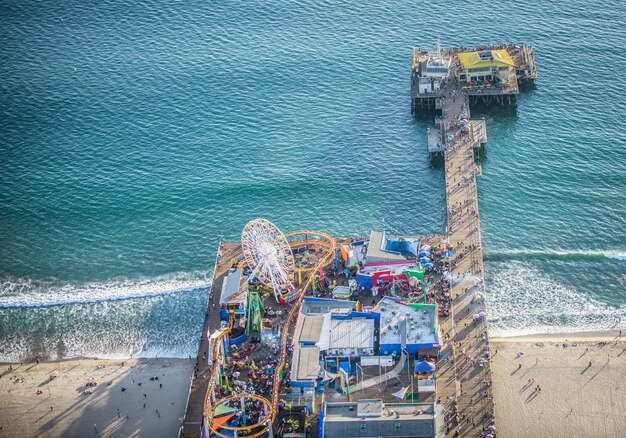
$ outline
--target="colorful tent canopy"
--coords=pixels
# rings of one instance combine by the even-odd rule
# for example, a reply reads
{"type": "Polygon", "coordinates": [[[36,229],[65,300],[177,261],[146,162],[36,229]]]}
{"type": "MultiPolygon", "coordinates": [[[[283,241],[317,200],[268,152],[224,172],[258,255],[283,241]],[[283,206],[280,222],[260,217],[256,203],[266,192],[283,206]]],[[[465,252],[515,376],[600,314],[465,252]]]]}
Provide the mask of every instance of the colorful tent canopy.
{"type": "Polygon", "coordinates": [[[415,372],[430,372],[434,371],[436,367],[433,363],[425,361],[414,361],[414,368],[415,372]]]}
{"type": "Polygon", "coordinates": [[[223,425],[236,414],[234,413],[232,413],[227,415],[219,417],[213,419],[213,423],[218,426],[222,426],[223,425]]]}
{"type": "Polygon", "coordinates": [[[226,414],[232,413],[237,411],[238,410],[229,406],[221,405],[219,405],[215,410],[214,412],[214,416],[220,416],[226,414]]]}
{"type": "Polygon", "coordinates": [[[424,272],[421,270],[405,270],[401,272],[408,278],[416,278],[420,280],[422,280],[424,276],[424,272]]]}

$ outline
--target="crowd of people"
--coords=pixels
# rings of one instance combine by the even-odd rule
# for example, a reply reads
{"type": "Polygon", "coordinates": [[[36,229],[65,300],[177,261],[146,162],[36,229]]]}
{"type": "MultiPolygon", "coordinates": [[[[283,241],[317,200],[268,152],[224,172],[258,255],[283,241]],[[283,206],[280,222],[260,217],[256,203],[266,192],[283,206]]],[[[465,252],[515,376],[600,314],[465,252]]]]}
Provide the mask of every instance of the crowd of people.
{"type": "Polygon", "coordinates": [[[446,140],[446,177],[448,208],[448,230],[455,253],[450,263],[452,286],[452,316],[444,334],[445,346],[441,353],[439,373],[454,375],[456,385],[454,391],[443,400],[446,410],[445,419],[447,432],[459,437],[480,426],[477,436],[495,436],[493,396],[491,392],[491,355],[489,351],[484,308],[481,300],[474,299],[478,294],[484,298],[481,244],[475,178],[481,171],[475,161],[473,147],[475,141],[471,126],[468,127],[468,98],[464,92],[457,92],[450,86],[444,93],[442,106],[445,110],[443,124],[446,140]]]}

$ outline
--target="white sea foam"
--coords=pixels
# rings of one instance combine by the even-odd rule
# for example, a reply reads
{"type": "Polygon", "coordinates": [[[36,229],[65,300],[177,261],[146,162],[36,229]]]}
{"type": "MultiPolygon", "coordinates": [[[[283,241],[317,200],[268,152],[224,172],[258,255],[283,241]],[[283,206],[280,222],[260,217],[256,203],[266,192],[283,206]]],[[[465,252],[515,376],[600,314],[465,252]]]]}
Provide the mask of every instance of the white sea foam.
{"type": "Polygon", "coordinates": [[[193,273],[180,273],[149,279],[124,279],[103,283],[94,282],[79,284],[25,280],[5,279],[1,280],[0,289],[0,308],[44,307],[74,304],[86,304],[100,302],[152,297],[195,290],[201,288],[210,288],[212,272],[195,272],[193,273]]]}
{"type": "MultiPolygon", "coordinates": [[[[128,337],[123,340],[117,339],[109,339],[102,337],[94,339],[92,333],[76,333],[63,339],[66,349],[61,353],[57,347],[58,339],[38,339],[43,347],[43,356],[48,360],[55,360],[88,357],[86,358],[109,359],[147,358],[182,358],[195,357],[197,346],[195,338],[191,337],[190,342],[174,344],[170,342],[164,341],[162,346],[145,346],[145,336],[139,336],[135,333],[127,333],[128,337]]],[[[31,346],[33,341],[28,338],[20,339],[12,338],[0,341],[0,362],[20,362],[34,356],[31,346]]]]}
{"type": "Polygon", "coordinates": [[[0,362],[13,363],[20,362],[30,357],[28,346],[25,342],[16,342],[12,339],[10,340],[4,339],[0,339],[0,362]]]}
{"type": "Polygon", "coordinates": [[[544,250],[510,250],[486,252],[484,256],[488,259],[519,258],[543,258],[566,259],[602,259],[607,258],[621,260],[626,260],[626,251],[620,250],[554,250],[546,249],[544,250]]]}
{"type": "Polygon", "coordinates": [[[492,269],[487,278],[488,309],[490,314],[490,333],[494,336],[513,336],[529,334],[571,332],[626,328],[626,306],[612,307],[597,300],[585,293],[571,289],[555,281],[534,267],[521,261],[512,260],[503,266],[492,269]]]}
{"type": "Polygon", "coordinates": [[[191,357],[195,360],[198,346],[194,345],[189,348],[185,346],[180,346],[177,348],[171,347],[173,348],[152,348],[126,352],[105,353],[98,351],[93,353],[93,357],[100,359],[126,359],[130,357],[137,358],[187,358],[191,357]]]}

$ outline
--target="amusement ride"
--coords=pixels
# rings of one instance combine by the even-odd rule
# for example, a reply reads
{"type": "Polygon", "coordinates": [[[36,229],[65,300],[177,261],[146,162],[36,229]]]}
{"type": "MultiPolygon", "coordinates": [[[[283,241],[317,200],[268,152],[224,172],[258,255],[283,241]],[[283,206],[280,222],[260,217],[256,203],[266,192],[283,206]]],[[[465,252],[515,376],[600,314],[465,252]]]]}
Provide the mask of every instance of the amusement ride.
{"type": "MultiPolygon", "coordinates": [[[[289,328],[294,321],[304,297],[316,278],[323,276],[323,269],[334,261],[336,255],[335,240],[331,235],[321,232],[307,230],[291,232],[285,235],[272,223],[263,219],[256,219],[247,223],[243,229],[241,241],[244,258],[237,266],[251,270],[246,282],[258,281],[272,290],[276,301],[282,304],[291,306],[286,320],[282,325],[279,346],[280,350],[278,363],[274,371],[271,401],[253,393],[238,393],[218,400],[215,394],[217,381],[221,366],[225,361],[220,346],[223,339],[233,327],[234,312],[230,312],[228,323],[215,338],[212,353],[212,365],[208,389],[204,404],[206,424],[210,434],[221,437],[237,436],[237,432],[242,432],[249,438],[261,437],[267,433],[272,434],[272,424],[277,414],[282,373],[287,361],[289,328]],[[264,407],[264,414],[257,423],[238,427],[229,425],[216,417],[216,411],[228,403],[240,404],[241,411],[245,412],[245,401],[259,401],[264,407]],[[301,257],[297,267],[293,252],[299,253],[307,252],[306,257],[301,257]]],[[[256,306],[261,305],[256,294],[254,301],[256,306]]]]}
{"type": "Polygon", "coordinates": [[[272,288],[277,302],[284,298],[293,288],[295,265],[293,254],[290,246],[284,234],[271,222],[261,219],[256,219],[247,223],[243,229],[241,239],[243,252],[247,266],[253,271],[248,278],[248,282],[258,279],[263,284],[272,288]]]}

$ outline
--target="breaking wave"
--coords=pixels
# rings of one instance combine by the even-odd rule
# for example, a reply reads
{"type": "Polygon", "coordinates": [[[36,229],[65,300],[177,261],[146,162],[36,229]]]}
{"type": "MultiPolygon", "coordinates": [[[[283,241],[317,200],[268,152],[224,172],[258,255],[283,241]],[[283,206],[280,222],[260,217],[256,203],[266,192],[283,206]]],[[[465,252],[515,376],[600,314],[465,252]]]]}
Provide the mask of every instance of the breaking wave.
{"type": "Polygon", "coordinates": [[[163,295],[182,293],[211,286],[212,271],[187,273],[182,272],[160,277],[140,279],[120,279],[115,281],[103,283],[93,282],[78,284],[64,283],[49,281],[41,281],[5,278],[0,281],[0,308],[13,308],[46,307],[76,304],[90,304],[102,302],[153,297],[163,295]]]}
{"type": "Polygon", "coordinates": [[[521,250],[517,251],[497,251],[485,253],[485,260],[492,260],[517,259],[549,259],[572,260],[596,260],[609,259],[626,260],[626,251],[616,250],[584,250],[580,251],[572,250],[521,250]]]}
{"type": "Polygon", "coordinates": [[[490,332],[492,336],[513,336],[543,333],[556,333],[603,330],[621,328],[626,328],[626,306],[611,306],[601,302],[589,294],[571,288],[554,280],[544,272],[529,264],[519,260],[512,260],[505,263],[490,264],[486,282],[488,306],[490,314],[490,332]]]}
{"type": "Polygon", "coordinates": [[[56,282],[3,280],[1,284],[0,305],[0,361],[20,362],[37,356],[52,360],[81,357],[114,358],[143,357],[184,357],[193,356],[197,350],[211,285],[212,272],[179,273],[148,279],[121,279],[104,283],[63,284],[56,282]]]}

